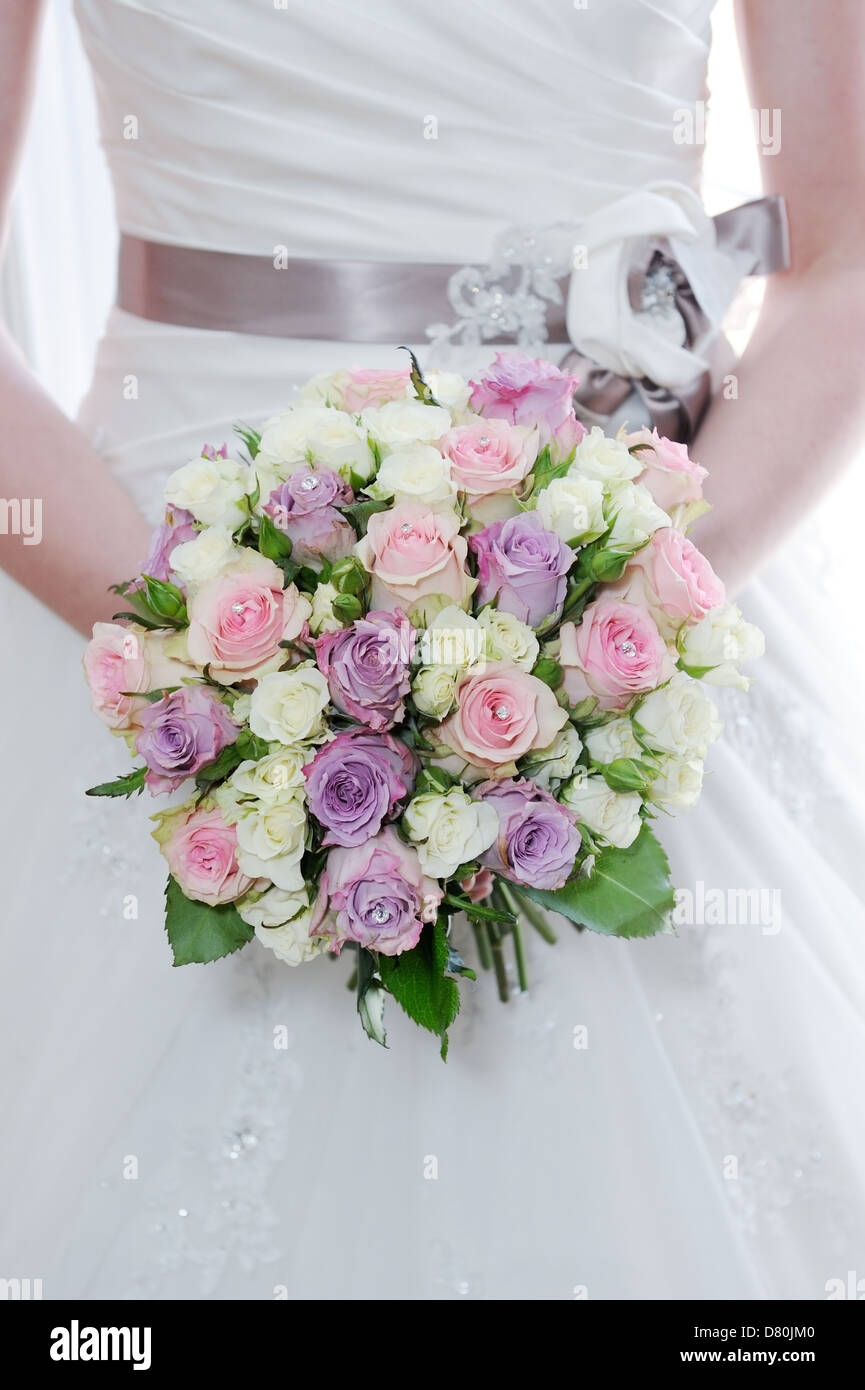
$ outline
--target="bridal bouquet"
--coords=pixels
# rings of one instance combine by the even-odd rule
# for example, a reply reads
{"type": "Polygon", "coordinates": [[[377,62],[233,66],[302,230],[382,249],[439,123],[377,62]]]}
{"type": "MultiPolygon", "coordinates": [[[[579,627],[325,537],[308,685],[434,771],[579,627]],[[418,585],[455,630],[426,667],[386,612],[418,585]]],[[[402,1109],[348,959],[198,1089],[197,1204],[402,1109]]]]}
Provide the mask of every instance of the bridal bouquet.
{"type": "Polygon", "coordinates": [[[464,913],[475,933],[478,961],[494,972],[501,997],[527,985],[523,932],[527,924],[554,942],[548,911],[603,934],[643,938],[666,928],[675,901],[666,857],[651,827],[658,814],[693,805],[700,792],[704,756],[721,727],[703,685],[748,685],[737,665],[761,652],[761,636],[725,598],[724,587],[685,532],[702,509],[703,470],[682,447],[647,429],[613,438],[578,424],[571,402],[576,381],[547,361],[502,354],[479,381],[419,371],[339,371],[311,380],[295,405],[256,430],[238,430],[247,458],[209,446],[169,477],[165,513],[140,576],[116,587],[124,611],[96,626],[84,660],[95,711],[139,759],[134,769],[89,795],[172,794],[152,831],[168,864],[166,926],[175,964],[213,961],[257,939],[289,966],[351,949],[358,1009],[367,1033],[383,1043],[383,1005],[388,994],[443,1042],[459,1007],[457,976],[474,976],[450,936],[453,916],[464,913]]]}

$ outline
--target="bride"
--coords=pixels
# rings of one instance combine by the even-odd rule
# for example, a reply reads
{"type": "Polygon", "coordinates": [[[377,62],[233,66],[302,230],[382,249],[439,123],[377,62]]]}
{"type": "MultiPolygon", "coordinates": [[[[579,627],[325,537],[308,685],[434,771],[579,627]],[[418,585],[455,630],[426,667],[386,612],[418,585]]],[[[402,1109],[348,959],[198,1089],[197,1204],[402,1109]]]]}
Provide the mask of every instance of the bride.
{"type": "MultiPolygon", "coordinates": [[[[248,5],[236,0],[77,0],[76,13],[95,79],[123,241],[119,288],[79,423],[67,421],[5,346],[0,391],[4,498],[43,499],[43,543],[0,535],[0,556],[22,587],[4,586],[3,854],[2,1115],[0,1277],[42,1279],[45,1297],[320,1299],[823,1298],[865,1276],[865,1084],[865,912],[860,901],[861,811],[838,590],[829,588],[810,517],[860,432],[865,293],[860,72],[865,23],[860,4],[741,0],[739,19],[754,108],[783,113],[783,139],[764,158],[765,189],[786,199],[791,268],[772,276],[747,352],[709,404],[702,354],[741,273],[785,264],[784,221],[777,201],[725,243],[696,203],[702,147],[680,121],[703,100],[712,0],[444,0],[431,7],[390,0],[248,5]],[[571,932],[534,951],[532,991],[501,1007],[484,981],[466,994],[445,1068],[429,1038],[391,1009],[389,1052],[367,1042],[344,995],[345,968],[322,959],[296,973],[253,949],[215,966],[172,971],[161,925],[163,877],[142,804],[84,804],[83,788],[120,769],[87,707],[77,634],[115,609],[106,588],[141,563],[166,476],[188,459],[290,404],[295,388],[319,369],[397,364],[391,346],[411,336],[426,365],[425,325],[454,318],[446,278],[468,264],[493,295],[533,260],[559,256],[563,234],[574,259],[567,313],[548,300],[546,356],[580,358],[585,418],[665,410],[712,473],[701,544],[766,633],[768,652],[748,700],[732,699],[699,810],[661,829],[682,894],[676,935],[634,944],[571,932]],[[636,305],[625,286],[633,246],[663,245],[636,305]],[[691,285],[702,312],[702,340],[685,335],[677,307],[691,285]],[[350,274],[378,287],[360,333],[350,274]],[[708,910],[709,901],[771,903],[746,921],[708,910]],[[686,353],[694,373],[664,377],[657,363],[686,353]],[[510,265],[510,280],[483,268],[493,245],[510,265]]],[[[8,191],[25,112],[38,5],[10,0],[1,17],[0,185],[8,191]]],[[[480,319],[469,294],[459,366],[476,373],[498,348],[470,343],[480,319]]]]}

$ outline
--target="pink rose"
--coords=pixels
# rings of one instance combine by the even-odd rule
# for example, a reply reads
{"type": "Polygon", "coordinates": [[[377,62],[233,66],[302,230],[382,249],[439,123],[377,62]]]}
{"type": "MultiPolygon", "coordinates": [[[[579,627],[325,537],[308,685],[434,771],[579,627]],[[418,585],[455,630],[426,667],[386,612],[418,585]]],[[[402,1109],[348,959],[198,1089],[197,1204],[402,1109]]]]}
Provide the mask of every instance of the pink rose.
{"type": "Polygon", "coordinates": [[[236,900],[249,891],[255,881],[240,872],[236,858],[237,839],[235,827],[227,825],[218,809],[198,810],[165,819],[163,832],[156,832],[170,871],[187,897],[214,906],[236,900]]]}
{"type": "Polygon", "coordinates": [[[472,382],[471,407],[489,419],[496,418],[518,425],[539,426],[543,443],[547,443],[573,413],[573,396],[579,380],[561,371],[547,359],[533,359],[522,353],[499,354],[479,382],[472,382]]]}
{"type": "Polygon", "coordinates": [[[451,460],[453,480],[459,490],[467,495],[469,505],[498,493],[515,494],[530,471],[538,452],[538,431],[522,426],[514,426],[501,419],[477,420],[452,429],[444,435],[440,445],[442,453],[451,460]]]}
{"type": "Polygon", "coordinates": [[[725,586],[714,572],[709,562],[692,542],[676,529],[663,528],[655,532],[650,542],[635,555],[616,587],[617,596],[626,601],[646,604],[652,611],[661,630],[668,636],[684,622],[697,623],[712,609],[725,602],[725,586]]]}
{"type": "Polygon", "coordinates": [[[486,770],[494,776],[510,776],[517,760],[533,749],[547,747],[567,721],[567,712],[561,708],[549,687],[532,675],[506,662],[487,662],[482,673],[463,677],[457,692],[457,709],[440,725],[438,733],[442,743],[474,767],[486,770]]]}
{"type": "Polygon", "coordinates": [[[136,712],[146,705],[146,700],[133,698],[135,693],[149,691],[151,674],[141,634],[130,628],[116,623],[99,622],[93,625],[93,635],[85,650],[83,661],[94,712],[112,729],[129,729],[136,712]]]}
{"type": "Polygon", "coordinates": [[[570,702],[575,705],[589,696],[596,696],[602,709],[624,709],[637,695],[653,689],[673,675],[675,667],[656,624],[649,612],[635,604],[604,597],[587,606],[578,627],[566,622],[561,628],[559,661],[564,669],[564,686],[570,702]]]}
{"type": "Polygon", "coordinates": [[[571,413],[555,431],[550,442],[551,454],[551,462],[556,466],[570,459],[573,455],[577,447],[587,432],[585,426],[571,413]]]}
{"type": "Polygon", "coordinates": [[[393,371],[354,368],[347,373],[347,381],[343,388],[344,409],[350,413],[358,413],[364,409],[375,407],[394,400],[406,398],[410,380],[409,369],[391,370],[393,371]]]}
{"type": "Polygon", "coordinates": [[[403,502],[388,511],[372,515],[369,520],[367,534],[356,546],[356,554],[372,577],[371,609],[392,611],[400,606],[408,611],[422,599],[432,595],[440,595],[464,608],[476,585],[466,569],[467,540],[459,534],[459,521],[453,513],[434,513],[421,504],[403,502]]]}
{"type": "Polygon", "coordinates": [[[439,882],[423,874],[416,851],[404,843],[392,827],[388,827],[356,848],[333,848],[327,858],[310,924],[310,935],[331,937],[333,952],[339,952],[345,941],[354,941],[367,948],[393,957],[413,948],[419,940],[424,923],[435,920],[443,892],[439,882]]]}
{"type": "Polygon", "coordinates": [[[659,506],[667,512],[678,505],[702,499],[702,483],[708,475],[706,469],[689,458],[686,446],[659,435],[657,429],[651,430],[645,427],[639,431],[627,435],[624,441],[628,448],[638,447],[638,459],[644,466],[644,471],[637,480],[646,486],[659,506]]]}
{"type": "Polygon", "coordinates": [[[278,643],[297,637],[310,613],[309,601],[291,584],[283,591],[283,573],[273,562],[248,549],[242,560],[218,577],[203,584],[189,604],[188,646],[191,659],[201,668],[209,664],[214,678],[225,685],[259,675],[280,665],[284,654],[278,643]]]}
{"type": "Polygon", "coordinates": [[[482,903],[488,898],[492,890],[494,882],[492,871],[482,866],[477,872],[460,881],[460,886],[463,891],[473,903],[482,903]]]}

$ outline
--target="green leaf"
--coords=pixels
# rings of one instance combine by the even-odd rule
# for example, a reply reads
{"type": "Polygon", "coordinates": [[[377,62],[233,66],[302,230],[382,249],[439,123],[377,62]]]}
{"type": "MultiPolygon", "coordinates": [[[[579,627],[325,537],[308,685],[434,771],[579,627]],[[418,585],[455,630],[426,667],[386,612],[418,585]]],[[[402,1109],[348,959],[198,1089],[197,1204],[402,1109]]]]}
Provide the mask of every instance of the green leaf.
{"type": "Polygon", "coordinates": [[[266,513],[262,513],[259,519],[258,548],[261,554],[275,562],[279,562],[290,557],[292,549],[292,543],[289,537],[278,529],[271,518],[266,513]]]}
{"type": "Polygon", "coordinates": [[[358,964],[356,972],[357,1008],[364,1030],[371,1039],[386,1047],[386,1032],[384,1026],[384,1012],[386,997],[386,992],[377,971],[375,958],[366,949],[358,947],[358,964]]]}
{"type": "Polygon", "coordinates": [[[235,424],[233,428],[235,432],[244,443],[249,453],[252,460],[254,460],[260,450],[261,434],[257,431],[239,424],[235,424]]]}
{"type": "Polygon", "coordinates": [[[436,766],[431,765],[423,767],[416,780],[414,790],[414,796],[428,793],[445,794],[460,781],[444,769],[436,766]]]}
{"type": "Polygon", "coordinates": [[[96,785],[85,792],[86,796],[105,796],[109,797],[124,796],[128,797],[143,790],[145,783],[146,767],[142,765],[112,781],[96,785]]]}
{"type": "Polygon", "coordinates": [[[599,582],[614,582],[620,578],[632,556],[632,552],[623,552],[610,549],[600,549],[592,555],[587,567],[591,578],[599,582]]]}
{"type": "Polygon", "coordinates": [[[634,843],[627,849],[605,849],[598,854],[592,874],[588,878],[574,879],[558,891],[542,891],[520,885],[520,893],[578,924],[600,933],[620,937],[649,937],[665,929],[668,915],[674,907],[675,899],[666,854],[648,826],[644,826],[634,843]]]}
{"type": "Polygon", "coordinates": [[[677,663],[678,669],[682,671],[691,677],[696,680],[702,680],[708,673],[717,667],[713,665],[707,666],[693,666],[686,664],[681,657],[677,663]]]}
{"type": "Polygon", "coordinates": [[[238,735],[235,746],[242,760],[257,761],[269,753],[269,745],[267,741],[257,736],[248,728],[242,728],[238,735]]]}
{"type": "Polygon", "coordinates": [[[342,559],[333,566],[328,577],[340,593],[349,595],[358,596],[362,594],[367,584],[368,577],[363,567],[357,559],[351,556],[342,559]]]}
{"type": "Polygon", "coordinates": [[[413,1021],[442,1038],[444,1052],[447,1030],[459,1011],[459,992],[457,983],[444,974],[448,967],[449,951],[445,925],[440,918],[435,924],[425,926],[418,944],[414,949],[394,957],[379,956],[379,972],[384,986],[413,1021]]]}
{"type": "Polygon", "coordinates": [[[254,928],[242,920],[233,904],[226,904],[213,907],[187,898],[174,878],[169,876],[166,891],[166,930],[173,954],[175,966],[193,963],[209,963],[241,949],[254,936],[254,928]]]}
{"type": "Polygon", "coordinates": [[[370,500],[345,505],[341,510],[348,518],[360,538],[365,536],[369,518],[373,515],[390,509],[391,503],[370,500]]]}
{"type": "Polygon", "coordinates": [[[414,352],[409,348],[402,345],[399,350],[405,350],[409,355],[411,363],[410,379],[417,399],[425,404],[436,406],[440,404],[434,396],[431,389],[423,378],[422,372],[414,352]]]}
{"type": "Polygon", "coordinates": [[[239,765],[244,759],[237,742],[226,746],[215,760],[200,770],[195,778],[195,784],[198,789],[203,791],[225,780],[239,765]]]}
{"type": "Polygon", "coordinates": [[[160,630],[165,623],[159,622],[135,612],[126,611],[122,611],[112,615],[112,621],[131,621],[147,630],[152,631],[160,630]]]}
{"type": "Polygon", "coordinates": [[[501,922],[512,925],[515,920],[514,914],[508,911],[504,911],[473,902],[469,899],[456,894],[445,894],[444,901],[457,911],[461,912],[471,919],[495,922],[501,922]]]}

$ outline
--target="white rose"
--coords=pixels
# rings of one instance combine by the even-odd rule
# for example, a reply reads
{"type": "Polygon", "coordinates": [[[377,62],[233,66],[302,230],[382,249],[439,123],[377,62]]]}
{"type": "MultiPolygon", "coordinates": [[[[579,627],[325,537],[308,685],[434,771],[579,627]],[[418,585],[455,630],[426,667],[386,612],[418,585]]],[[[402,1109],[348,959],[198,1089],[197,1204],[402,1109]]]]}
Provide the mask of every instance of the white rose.
{"type": "Polygon", "coordinates": [[[447,879],[461,864],[476,859],[492,845],[498,833],[499,822],[497,813],[491,805],[473,800],[461,789],[454,788],[444,794],[427,793],[413,799],[404,811],[403,824],[413,842],[417,845],[418,856],[424,872],[432,877],[447,879]]]}
{"type": "Polygon", "coordinates": [[[255,925],[255,935],[260,943],[274,952],[277,958],[287,965],[295,967],[312,960],[320,954],[324,947],[324,941],[310,938],[309,931],[312,913],[308,912],[294,920],[277,927],[269,927],[265,925],[255,925]]]}
{"type": "Polygon", "coordinates": [[[243,761],[231,776],[230,781],[240,794],[256,798],[265,803],[272,804],[289,799],[305,787],[304,766],[305,750],[297,748],[284,748],[255,761],[243,761]]]}
{"type": "Polygon", "coordinates": [[[536,750],[522,760],[522,766],[527,776],[537,785],[543,789],[550,790],[552,783],[562,781],[570,777],[573,772],[582,749],[582,740],[572,724],[568,723],[558,733],[552,743],[545,748],[536,750]]]}
{"type": "Polygon", "coordinates": [[[664,759],[659,776],[652,782],[650,795],[652,800],[661,806],[687,808],[692,807],[698,800],[701,792],[703,773],[703,763],[699,758],[681,759],[671,757],[664,759]]]}
{"type": "Polygon", "coordinates": [[[339,591],[334,584],[328,582],[318,584],[312,597],[312,610],[309,622],[310,629],[314,635],[319,635],[324,632],[337,631],[342,629],[345,625],[333,612],[333,602],[339,595],[339,591]]]}
{"type": "Polygon", "coordinates": [[[335,371],[318,373],[309,379],[300,389],[298,397],[299,404],[316,406],[327,405],[342,407],[343,393],[349,379],[348,369],[340,369],[335,371]]]}
{"type": "MultiPolygon", "coordinates": [[[[346,412],[325,406],[301,405],[268,419],[263,428],[255,467],[265,478],[273,473],[280,482],[305,463],[312,461],[337,471],[348,480],[353,470],[367,480],[371,475],[375,463],[364,430],[346,412]]],[[[262,482],[262,494],[266,490],[262,482]]]]}
{"type": "Polygon", "coordinates": [[[587,730],[584,735],[585,745],[593,761],[599,764],[606,764],[620,758],[639,758],[643,751],[636,737],[629,716],[622,716],[607,723],[587,730]]]}
{"type": "Polygon", "coordinates": [[[286,890],[299,890],[304,884],[300,863],[305,849],[307,821],[303,800],[297,796],[291,799],[270,804],[263,802],[248,802],[238,806],[237,829],[237,861],[242,872],[253,878],[268,877],[276,886],[286,890]]]}
{"type": "Polygon", "coordinates": [[[430,717],[441,720],[450,712],[456,702],[456,684],[457,676],[453,667],[438,666],[424,668],[415,675],[412,684],[413,702],[420,712],[430,717]]]}
{"type": "Polygon", "coordinates": [[[423,665],[436,667],[443,666],[461,670],[473,665],[488,655],[488,644],[487,633],[478,620],[452,604],[448,604],[437,613],[420,635],[418,646],[418,656],[423,665]]]}
{"type": "Polygon", "coordinates": [[[558,798],[576,814],[578,822],[584,823],[588,829],[615,847],[626,848],[636,839],[641,827],[640,810],[642,802],[638,793],[618,793],[608,787],[603,777],[580,773],[562,789],[558,798]]]}
{"type": "Polygon", "coordinates": [[[362,412],[361,419],[383,452],[397,451],[418,443],[435,444],[451,426],[450,413],[442,407],[426,405],[416,400],[395,400],[362,412]]]}
{"type": "Polygon", "coordinates": [[[179,544],[172,550],[169,560],[170,567],[187,588],[195,588],[223,573],[226,567],[240,559],[242,548],[234,544],[230,531],[222,527],[211,526],[202,531],[192,540],[179,544]]]}
{"type": "Polygon", "coordinates": [[[271,887],[264,892],[252,891],[236,903],[237,910],[243,921],[255,927],[275,928],[292,922],[310,910],[308,891],[305,887],[295,890],[287,890],[271,887]]]}
{"type": "Polygon", "coordinates": [[[611,490],[606,509],[607,520],[612,522],[612,530],[606,544],[613,547],[632,548],[643,546],[657,529],[671,526],[670,516],[657,505],[648,489],[642,484],[623,482],[615,485],[611,490]]]}
{"type": "Polygon", "coordinates": [[[704,758],[709,745],[719,736],[722,728],[715,704],[700,688],[699,684],[683,673],[679,671],[667,684],[646,696],[640,704],[635,716],[636,722],[650,747],[655,751],[670,753],[684,758],[695,757],[704,758]]]}
{"type": "Polygon", "coordinates": [[[577,446],[570,473],[599,480],[604,483],[631,479],[643,472],[643,464],[632,456],[625,444],[615,439],[607,437],[599,426],[595,426],[583,438],[577,446]]]}
{"type": "Polygon", "coordinates": [[[450,475],[450,464],[439,451],[430,445],[414,444],[394,451],[383,459],[374,482],[366,490],[374,500],[414,501],[432,506],[436,504],[453,504],[457,491],[450,475]]]}
{"type": "Polygon", "coordinates": [[[171,474],[165,489],[165,499],[171,505],[188,510],[196,520],[205,525],[235,530],[247,516],[246,494],[252,490],[253,480],[251,471],[248,466],[235,459],[218,457],[212,459],[201,457],[191,461],[171,474]]]}
{"type": "Polygon", "coordinates": [[[539,642],[533,630],[513,614],[487,607],[479,615],[478,622],[487,634],[487,655],[494,660],[508,661],[530,672],[539,657],[539,642]]]}
{"type": "Polygon", "coordinates": [[[700,677],[708,683],[720,686],[735,686],[746,691],[751,681],[737,670],[739,664],[757,659],[765,653],[765,639],[759,628],[745,620],[736,604],[726,603],[709,612],[699,623],[683,632],[680,642],[680,651],[683,664],[692,669],[712,668],[700,677]]]}
{"type": "Polygon", "coordinates": [[[545,528],[554,532],[565,542],[578,541],[585,543],[600,536],[608,528],[603,513],[604,488],[600,480],[577,473],[555,479],[539,493],[537,500],[537,511],[545,528]]]}
{"type": "Polygon", "coordinates": [[[306,742],[320,742],[327,736],[323,715],[329,699],[326,679],[318,669],[311,664],[305,663],[287,671],[269,673],[260,679],[251,697],[249,721],[252,732],[269,742],[276,741],[288,745],[306,742]]]}
{"type": "Polygon", "coordinates": [[[465,379],[457,373],[433,370],[425,373],[425,378],[435,398],[440,404],[451,412],[462,412],[468,408],[470,389],[465,379]]]}
{"type": "Polygon", "coordinates": [[[233,703],[230,711],[232,720],[241,727],[248,723],[251,696],[244,692],[237,695],[233,703]]]}

